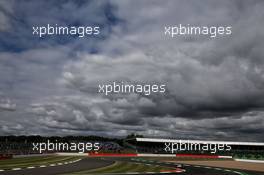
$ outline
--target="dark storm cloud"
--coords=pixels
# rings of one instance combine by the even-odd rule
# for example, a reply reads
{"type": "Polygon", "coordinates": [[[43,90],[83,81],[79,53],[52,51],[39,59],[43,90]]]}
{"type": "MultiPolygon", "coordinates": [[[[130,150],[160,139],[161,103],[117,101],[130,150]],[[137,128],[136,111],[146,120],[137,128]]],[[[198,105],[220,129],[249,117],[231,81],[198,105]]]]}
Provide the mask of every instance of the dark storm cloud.
{"type": "Polygon", "coordinates": [[[264,1],[204,1],[131,1],[125,1],[62,1],[58,2],[50,1],[45,2],[25,1],[4,1],[0,3],[0,39],[1,43],[0,64],[0,91],[5,94],[5,100],[0,101],[0,106],[11,107],[14,103],[16,109],[12,111],[1,110],[1,134],[30,134],[34,133],[47,135],[92,134],[115,136],[123,136],[132,132],[136,132],[151,137],[175,137],[201,139],[244,140],[263,141],[262,137],[264,122],[263,110],[264,104],[264,50],[263,13],[264,1]],[[27,27],[37,23],[43,25],[47,23],[53,23],[73,25],[86,25],[97,24],[103,27],[101,37],[81,39],[71,38],[48,38],[42,41],[32,38],[27,27]],[[179,23],[198,25],[232,25],[232,35],[215,39],[196,37],[189,39],[164,37],[164,25],[178,25],[179,23]],[[135,94],[106,96],[97,93],[98,84],[107,83],[112,81],[119,81],[166,84],[166,93],[147,96],[135,94]]]}
{"type": "Polygon", "coordinates": [[[2,31],[0,34],[0,39],[1,43],[0,50],[4,51],[7,50],[18,52],[30,49],[37,48],[50,47],[60,45],[69,45],[70,49],[79,50],[86,50],[88,53],[97,49],[95,41],[102,39],[102,40],[106,38],[111,30],[111,26],[119,20],[112,17],[111,12],[113,7],[106,1],[96,1],[92,0],[88,1],[54,1],[50,0],[37,2],[32,0],[28,1],[18,1],[14,0],[8,1],[1,1],[0,8],[0,17],[2,31]],[[38,37],[32,35],[32,27],[41,26],[47,26],[47,24],[53,25],[70,26],[100,26],[100,35],[96,38],[91,37],[80,40],[76,37],[68,36],[70,37],[47,37],[39,39],[38,37]]]}

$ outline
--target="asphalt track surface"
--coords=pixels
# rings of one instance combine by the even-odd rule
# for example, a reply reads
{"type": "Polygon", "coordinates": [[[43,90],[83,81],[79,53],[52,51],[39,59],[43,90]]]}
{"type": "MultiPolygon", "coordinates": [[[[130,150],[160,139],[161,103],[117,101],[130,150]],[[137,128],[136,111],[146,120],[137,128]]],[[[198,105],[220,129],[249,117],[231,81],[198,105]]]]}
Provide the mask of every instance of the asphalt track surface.
{"type": "Polygon", "coordinates": [[[50,167],[52,166],[47,167],[30,169],[14,170],[0,172],[0,175],[57,175],[67,173],[82,171],[101,167],[108,166],[114,163],[114,161],[112,160],[105,160],[98,158],[85,158],[77,162],[71,164],[55,166],[50,167]]]}
{"type": "MultiPolygon", "coordinates": [[[[173,167],[182,166],[182,165],[173,163],[162,162],[152,161],[148,161],[143,159],[125,158],[113,158],[107,157],[109,158],[85,158],[77,162],[70,164],[50,167],[36,168],[32,169],[12,170],[8,171],[0,172],[0,175],[56,175],[75,172],[81,171],[98,168],[108,166],[112,164],[116,161],[126,161],[146,164],[147,165],[157,165],[169,167],[173,167]]],[[[170,175],[263,175],[263,173],[253,172],[245,172],[248,174],[239,174],[240,170],[232,170],[228,169],[229,171],[224,170],[226,169],[219,169],[212,167],[199,166],[189,165],[184,165],[183,164],[183,168],[187,171],[186,172],[180,173],[170,173],[170,175]]],[[[154,173],[151,175],[157,175],[161,173],[159,173],[154,173]]],[[[150,173],[147,174],[150,175],[150,173]]]]}

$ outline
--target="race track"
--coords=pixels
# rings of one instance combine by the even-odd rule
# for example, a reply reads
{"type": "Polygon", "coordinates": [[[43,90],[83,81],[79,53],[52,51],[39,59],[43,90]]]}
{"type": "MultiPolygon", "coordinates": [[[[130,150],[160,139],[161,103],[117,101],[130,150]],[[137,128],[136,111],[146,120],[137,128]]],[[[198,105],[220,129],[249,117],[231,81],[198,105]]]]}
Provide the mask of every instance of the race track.
{"type": "MultiPolygon", "coordinates": [[[[133,162],[156,166],[156,165],[168,167],[174,167],[181,166],[187,171],[180,173],[170,173],[168,174],[175,175],[230,175],[261,175],[261,173],[255,172],[248,172],[236,170],[233,170],[222,168],[209,167],[192,165],[183,165],[171,162],[164,162],[148,160],[143,159],[131,158],[121,158],[115,157],[101,158],[85,158],[77,162],[71,164],[56,166],[50,166],[39,168],[30,169],[14,170],[0,172],[1,175],[56,175],[82,171],[92,169],[103,167],[113,164],[116,161],[124,161],[133,162]]],[[[161,173],[146,173],[156,175],[161,173]]],[[[130,173],[122,173],[124,174],[128,174],[130,173]]]]}
{"type": "Polygon", "coordinates": [[[104,167],[109,165],[113,164],[114,161],[110,160],[103,160],[99,158],[86,158],[71,164],[55,166],[51,166],[39,168],[29,169],[16,170],[12,170],[8,171],[0,172],[0,175],[56,175],[61,174],[74,172],[81,171],[89,169],[104,167]]]}

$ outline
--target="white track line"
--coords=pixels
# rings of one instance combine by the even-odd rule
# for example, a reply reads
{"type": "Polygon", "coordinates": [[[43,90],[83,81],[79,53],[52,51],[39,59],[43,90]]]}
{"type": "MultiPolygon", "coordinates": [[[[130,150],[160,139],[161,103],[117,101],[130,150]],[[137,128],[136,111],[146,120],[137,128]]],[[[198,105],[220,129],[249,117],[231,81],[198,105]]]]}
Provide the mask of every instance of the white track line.
{"type": "Polygon", "coordinates": [[[33,166],[29,166],[31,167],[27,167],[27,169],[32,169],[36,167],[33,166]]]}
{"type": "Polygon", "coordinates": [[[182,164],[185,166],[191,166],[199,168],[214,169],[215,170],[229,172],[235,173],[241,175],[243,175],[243,173],[237,171],[233,171],[228,169],[224,169],[215,167],[216,168],[212,167],[203,166],[195,165],[190,165],[182,164]]]}
{"type": "Polygon", "coordinates": [[[21,168],[12,168],[12,170],[17,171],[17,170],[21,170],[21,168]]]}
{"type": "MultiPolygon", "coordinates": [[[[77,160],[66,162],[53,164],[45,165],[40,165],[39,168],[43,168],[49,166],[53,167],[54,166],[63,165],[64,163],[64,165],[77,162],[83,159],[77,159],[77,160]]],[[[10,170],[14,171],[26,169],[29,169],[38,168],[34,166],[30,166],[28,167],[21,169],[23,168],[13,168],[8,170],[10,170]]],[[[6,170],[1,170],[0,168],[0,172],[2,172],[6,170]]]]}
{"type": "Polygon", "coordinates": [[[211,169],[212,169],[212,167],[206,167],[204,168],[211,169]]]}

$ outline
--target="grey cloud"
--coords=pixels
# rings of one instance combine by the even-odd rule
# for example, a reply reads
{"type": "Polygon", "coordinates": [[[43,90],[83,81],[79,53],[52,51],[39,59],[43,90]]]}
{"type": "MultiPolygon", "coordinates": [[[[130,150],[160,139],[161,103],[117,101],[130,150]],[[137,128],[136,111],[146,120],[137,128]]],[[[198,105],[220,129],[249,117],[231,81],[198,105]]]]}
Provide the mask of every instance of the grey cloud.
{"type": "MultiPolygon", "coordinates": [[[[225,117],[229,120],[234,120],[234,126],[245,119],[237,117],[258,108],[262,111],[263,105],[263,69],[262,58],[264,54],[260,48],[263,43],[263,33],[260,29],[264,26],[260,19],[264,16],[261,9],[263,5],[261,1],[248,2],[226,1],[221,2],[211,1],[206,4],[198,2],[191,6],[186,2],[179,6],[177,2],[170,1],[153,3],[152,14],[144,9],[149,3],[145,1],[128,1],[120,3],[115,1],[118,7],[117,15],[126,21],[126,28],[117,26],[112,36],[105,44],[105,54],[99,55],[84,55],[78,62],[70,63],[65,66],[65,71],[71,77],[64,77],[64,83],[74,89],[92,94],[96,93],[96,86],[100,83],[118,80],[147,83],[152,82],[165,83],[167,87],[167,95],[147,97],[154,105],[143,108],[137,107],[137,112],[146,117],[153,117],[157,116],[163,120],[167,120],[166,116],[170,115],[173,118],[184,118],[193,122],[205,121],[212,122],[225,117]],[[174,24],[178,23],[208,25],[222,24],[232,26],[233,32],[231,37],[212,39],[201,39],[185,40],[181,38],[164,40],[163,31],[164,25],[174,24]],[[120,55],[112,54],[116,47],[120,55]],[[117,43],[119,37],[125,38],[117,43]]],[[[205,129],[197,129],[202,138],[206,133],[205,129]]],[[[239,129],[233,129],[232,137],[239,133],[239,129]]],[[[218,134],[230,138],[223,132],[216,132],[215,138],[218,134]]],[[[116,112],[116,116],[122,115],[122,110],[116,112]]],[[[157,127],[157,132],[162,130],[162,127],[157,127]]],[[[215,125],[211,126],[215,129],[219,128],[215,125]]]]}
{"type": "MultiPolygon", "coordinates": [[[[258,141],[262,140],[263,126],[264,88],[263,41],[264,37],[263,30],[264,22],[263,1],[172,1],[127,1],[113,1],[109,3],[93,1],[83,4],[79,4],[72,1],[59,5],[54,2],[36,2],[22,5],[22,9],[16,9],[18,14],[24,9],[36,9],[52,7],[47,17],[45,11],[40,11],[39,15],[33,16],[34,11],[25,11],[25,20],[28,25],[37,24],[53,23],[106,24],[103,38],[87,40],[70,40],[71,42],[61,42],[51,39],[34,45],[35,41],[30,40],[25,48],[31,48],[18,53],[0,52],[0,90],[17,103],[16,115],[3,114],[1,122],[9,121],[7,125],[3,125],[1,129],[2,133],[32,133],[65,135],[70,134],[94,134],[116,136],[123,136],[131,132],[137,132],[144,135],[154,137],[176,137],[202,139],[206,139],[241,140],[246,139],[258,141]],[[218,24],[231,25],[233,30],[232,36],[212,39],[204,37],[178,38],[169,38],[164,35],[164,25],[175,25],[179,24],[214,25],[218,24]],[[98,94],[98,85],[113,81],[123,81],[135,83],[153,83],[166,84],[166,94],[143,96],[137,94],[105,96],[98,94]],[[105,10],[109,5],[116,10],[110,13],[114,19],[110,19],[105,10]],[[18,113],[22,120],[17,123],[16,118],[18,113]],[[24,131],[15,124],[19,124],[26,129],[24,131]],[[94,49],[98,51],[94,53],[89,52],[94,49]],[[119,23],[115,23],[115,19],[119,19],[119,23]]],[[[19,40],[18,45],[23,45],[24,41],[19,40]]]]}
{"type": "Polygon", "coordinates": [[[16,108],[16,104],[13,103],[9,100],[11,99],[0,99],[0,110],[14,111],[16,108]]]}
{"type": "Polygon", "coordinates": [[[0,92],[0,112],[3,111],[15,111],[16,109],[16,103],[15,103],[9,98],[4,95],[0,92]]]}
{"type": "Polygon", "coordinates": [[[156,130],[160,130],[164,132],[163,137],[174,137],[179,134],[179,137],[193,139],[200,138],[217,140],[232,140],[236,137],[237,141],[241,140],[246,141],[264,141],[261,137],[263,130],[264,119],[263,118],[263,112],[255,111],[254,112],[250,112],[239,115],[232,118],[228,116],[226,117],[217,118],[217,119],[213,118],[203,119],[198,121],[184,118],[175,118],[168,116],[164,118],[160,118],[156,117],[151,119],[149,117],[148,120],[149,128],[155,128],[156,130]]]}
{"type": "Polygon", "coordinates": [[[10,21],[10,20],[9,16],[14,12],[13,9],[13,2],[11,1],[7,2],[1,1],[0,4],[0,32],[5,32],[10,29],[11,26],[10,21]]]}
{"type": "Polygon", "coordinates": [[[106,1],[77,1],[79,2],[72,1],[56,2],[49,0],[44,2],[28,1],[15,1],[2,0],[0,6],[0,16],[1,28],[6,29],[0,33],[0,40],[2,44],[0,47],[0,51],[10,50],[17,52],[35,48],[40,48],[55,47],[59,45],[67,45],[76,51],[79,50],[86,52],[96,52],[101,49],[97,47],[98,41],[104,40],[111,31],[111,27],[115,25],[114,21],[118,21],[117,19],[111,18],[111,11],[113,7],[106,1]],[[100,26],[100,33],[99,37],[86,37],[81,39],[77,37],[57,36],[46,37],[41,39],[32,35],[32,27],[41,26],[47,26],[47,24],[56,25],[56,24],[64,26],[100,26]]]}

